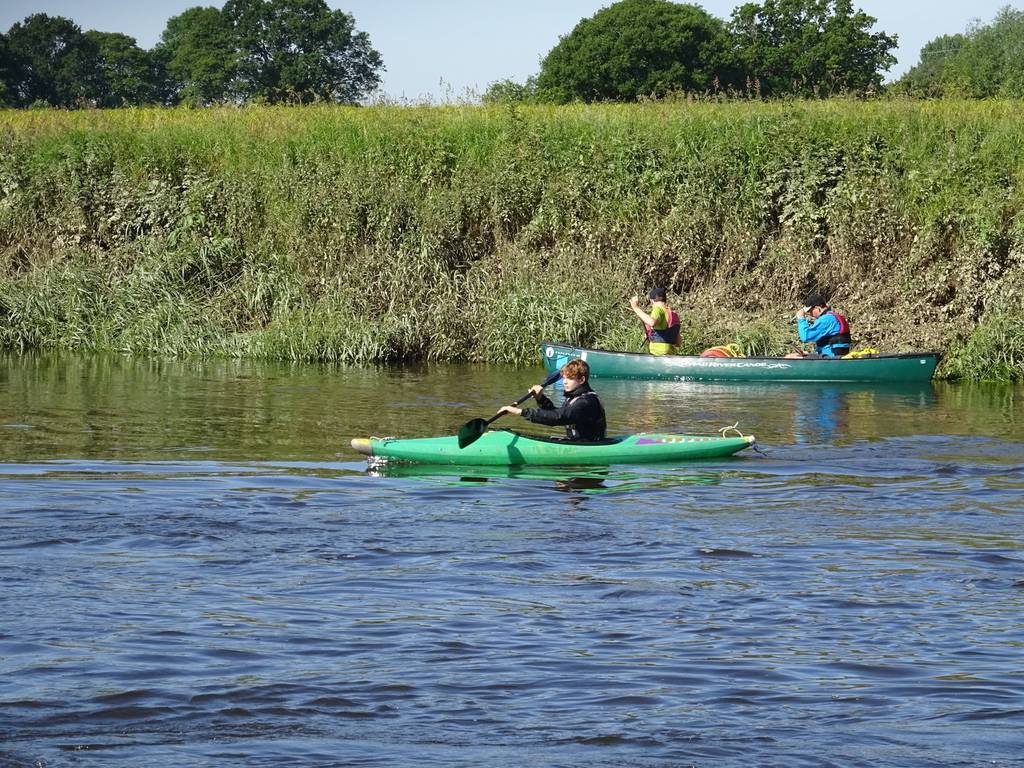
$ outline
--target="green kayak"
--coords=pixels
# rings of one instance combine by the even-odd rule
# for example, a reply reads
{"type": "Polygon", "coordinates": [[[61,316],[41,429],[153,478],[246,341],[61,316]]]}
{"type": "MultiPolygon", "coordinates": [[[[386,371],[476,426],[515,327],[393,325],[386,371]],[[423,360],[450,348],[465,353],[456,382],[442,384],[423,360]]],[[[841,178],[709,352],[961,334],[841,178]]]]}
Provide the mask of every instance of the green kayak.
{"type": "Polygon", "coordinates": [[[587,465],[636,464],[712,458],[728,456],[755,443],[754,436],[701,436],[655,433],[643,433],[593,442],[569,442],[565,440],[527,435],[505,430],[492,430],[460,450],[456,436],[412,439],[382,438],[355,438],[350,443],[355,450],[368,456],[423,463],[489,466],[554,465],[572,466],[587,465]]]}
{"type": "Polygon", "coordinates": [[[592,378],[605,378],[688,381],[787,382],[848,382],[925,383],[931,380],[939,360],[939,353],[931,352],[868,355],[852,359],[759,357],[725,358],[673,355],[655,356],[645,353],[620,352],[585,348],[554,342],[542,342],[541,351],[547,371],[554,372],[571,359],[580,358],[587,362],[592,378]]]}

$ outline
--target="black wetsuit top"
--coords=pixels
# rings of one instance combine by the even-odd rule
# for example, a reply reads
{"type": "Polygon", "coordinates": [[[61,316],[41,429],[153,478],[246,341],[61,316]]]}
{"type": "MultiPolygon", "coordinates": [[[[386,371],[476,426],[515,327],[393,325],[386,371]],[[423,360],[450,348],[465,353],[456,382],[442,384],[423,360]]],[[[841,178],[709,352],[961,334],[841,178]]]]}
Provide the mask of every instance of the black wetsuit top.
{"type": "Polygon", "coordinates": [[[562,405],[557,409],[545,394],[538,402],[539,407],[523,409],[522,416],[531,422],[551,426],[565,425],[568,440],[581,441],[603,440],[606,436],[606,419],[603,407],[596,393],[585,383],[565,395],[562,405]]]}

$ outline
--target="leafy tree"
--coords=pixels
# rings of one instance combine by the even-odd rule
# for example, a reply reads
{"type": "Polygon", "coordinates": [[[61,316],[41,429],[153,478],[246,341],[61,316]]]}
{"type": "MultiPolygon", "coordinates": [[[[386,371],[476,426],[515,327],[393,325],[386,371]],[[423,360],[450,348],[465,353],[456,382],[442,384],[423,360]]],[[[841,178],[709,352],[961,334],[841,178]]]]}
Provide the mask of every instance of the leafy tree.
{"type": "Polygon", "coordinates": [[[133,38],[123,34],[92,31],[84,34],[70,19],[35,13],[0,36],[0,105],[26,106],[39,102],[61,107],[187,102],[196,105],[249,100],[310,102],[320,100],[353,102],[378,86],[383,65],[380,54],[371,47],[367,34],[356,30],[351,15],[329,9],[324,0],[228,0],[223,10],[213,7],[194,7],[168,20],[160,42],[150,53],[140,49],[133,38]]]}
{"type": "Polygon", "coordinates": [[[14,93],[15,63],[13,56],[8,44],[6,35],[0,32],[0,107],[9,106],[13,104],[14,93]]]}
{"type": "Polygon", "coordinates": [[[943,72],[947,62],[963,48],[967,40],[966,36],[962,34],[940,36],[929,42],[921,49],[919,63],[908,71],[894,87],[896,91],[918,96],[943,96],[943,72]]]}
{"type": "Polygon", "coordinates": [[[896,62],[890,51],[897,45],[897,38],[883,32],[871,33],[875,18],[853,8],[851,0],[765,0],[762,4],[747,3],[734,10],[731,25],[742,62],[750,82],[765,96],[826,96],[840,93],[870,90],[880,86],[883,72],[896,62]]]}
{"type": "MultiPolygon", "coordinates": [[[[935,78],[933,92],[978,98],[997,97],[1024,98],[1024,12],[1007,7],[999,12],[992,24],[974,26],[961,37],[961,45],[941,60],[941,65],[931,72],[935,78]]],[[[916,80],[923,79],[925,73],[912,71],[916,80]]],[[[925,64],[923,48],[921,66],[925,64]]]]}
{"type": "Polygon", "coordinates": [[[973,95],[984,97],[990,96],[1019,97],[1024,96],[1024,12],[1006,6],[997,16],[992,24],[978,28],[970,37],[970,43],[950,62],[952,75],[971,82],[973,95]]]}
{"type": "Polygon", "coordinates": [[[735,84],[736,71],[725,25],[698,6],[659,0],[622,0],[582,21],[549,52],[543,61],[536,85],[541,97],[558,102],[610,100],[633,101],[645,96],[662,96],[673,91],[706,91],[735,84]]]}
{"type": "Polygon", "coordinates": [[[180,101],[197,106],[223,102],[229,98],[231,85],[237,70],[237,56],[233,30],[229,21],[219,9],[212,7],[193,7],[169,19],[159,42],[153,52],[153,63],[158,72],[164,72],[163,96],[171,102],[180,101]]]}
{"type": "Polygon", "coordinates": [[[65,17],[51,17],[42,13],[37,13],[12,26],[7,34],[7,43],[13,67],[12,87],[14,103],[27,106],[38,102],[57,107],[74,107],[86,103],[93,104],[102,97],[102,80],[99,64],[99,53],[96,43],[87,37],[75,23],[65,17]]]}
{"type": "Polygon", "coordinates": [[[342,11],[332,11],[323,0],[228,0],[222,11],[233,30],[238,53],[236,89],[244,97],[262,99],[272,103],[326,101],[350,103],[371,92],[379,85],[379,71],[384,67],[379,53],[372,48],[367,33],[355,31],[353,17],[342,11]]]}
{"type": "Polygon", "coordinates": [[[110,33],[91,30],[84,34],[96,45],[102,86],[97,106],[114,107],[151,103],[157,99],[157,87],[153,63],[148,53],[138,47],[134,38],[120,33],[110,33]]]}
{"type": "Polygon", "coordinates": [[[483,103],[491,105],[498,104],[527,103],[536,100],[537,94],[537,77],[530,76],[523,85],[511,79],[495,81],[490,84],[481,99],[483,103]]]}

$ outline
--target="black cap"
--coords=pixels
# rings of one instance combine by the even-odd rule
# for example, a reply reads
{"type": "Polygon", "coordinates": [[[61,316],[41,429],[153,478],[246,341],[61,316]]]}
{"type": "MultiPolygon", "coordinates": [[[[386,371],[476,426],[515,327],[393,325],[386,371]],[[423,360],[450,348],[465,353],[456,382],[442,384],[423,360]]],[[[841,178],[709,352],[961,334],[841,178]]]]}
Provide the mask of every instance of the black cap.
{"type": "Polygon", "coordinates": [[[667,290],[663,287],[655,287],[650,291],[649,295],[649,299],[654,300],[665,301],[667,297],[667,290]]]}
{"type": "Polygon", "coordinates": [[[827,303],[822,295],[817,293],[813,293],[806,296],[804,300],[804,305],[806,308],[821,307],[827,307],[827,303]]]}

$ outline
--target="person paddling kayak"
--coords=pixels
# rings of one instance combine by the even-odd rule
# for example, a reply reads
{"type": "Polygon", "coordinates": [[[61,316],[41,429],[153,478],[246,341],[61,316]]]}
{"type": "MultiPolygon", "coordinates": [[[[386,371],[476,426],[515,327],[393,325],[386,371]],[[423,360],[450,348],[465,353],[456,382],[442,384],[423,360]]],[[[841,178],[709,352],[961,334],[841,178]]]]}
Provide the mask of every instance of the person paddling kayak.
{"type": "Polygon", "coordinates": [[[496,413],[519,415],[534,423],[550,426],[565,426],[567,438],[571,441],[592,441],[606,439],[606,418],[603,406],[596,393],[589,387],[589,367],[585,361],[577,359],[568,362],[560,368],[564,390],[564,400],[561,406],[556,408],[550,399],[544,394],[542,385],[535,385],[530,391],[540,407],[534,408],[520,408],[513,405],[504,406],[496,413]]]}

